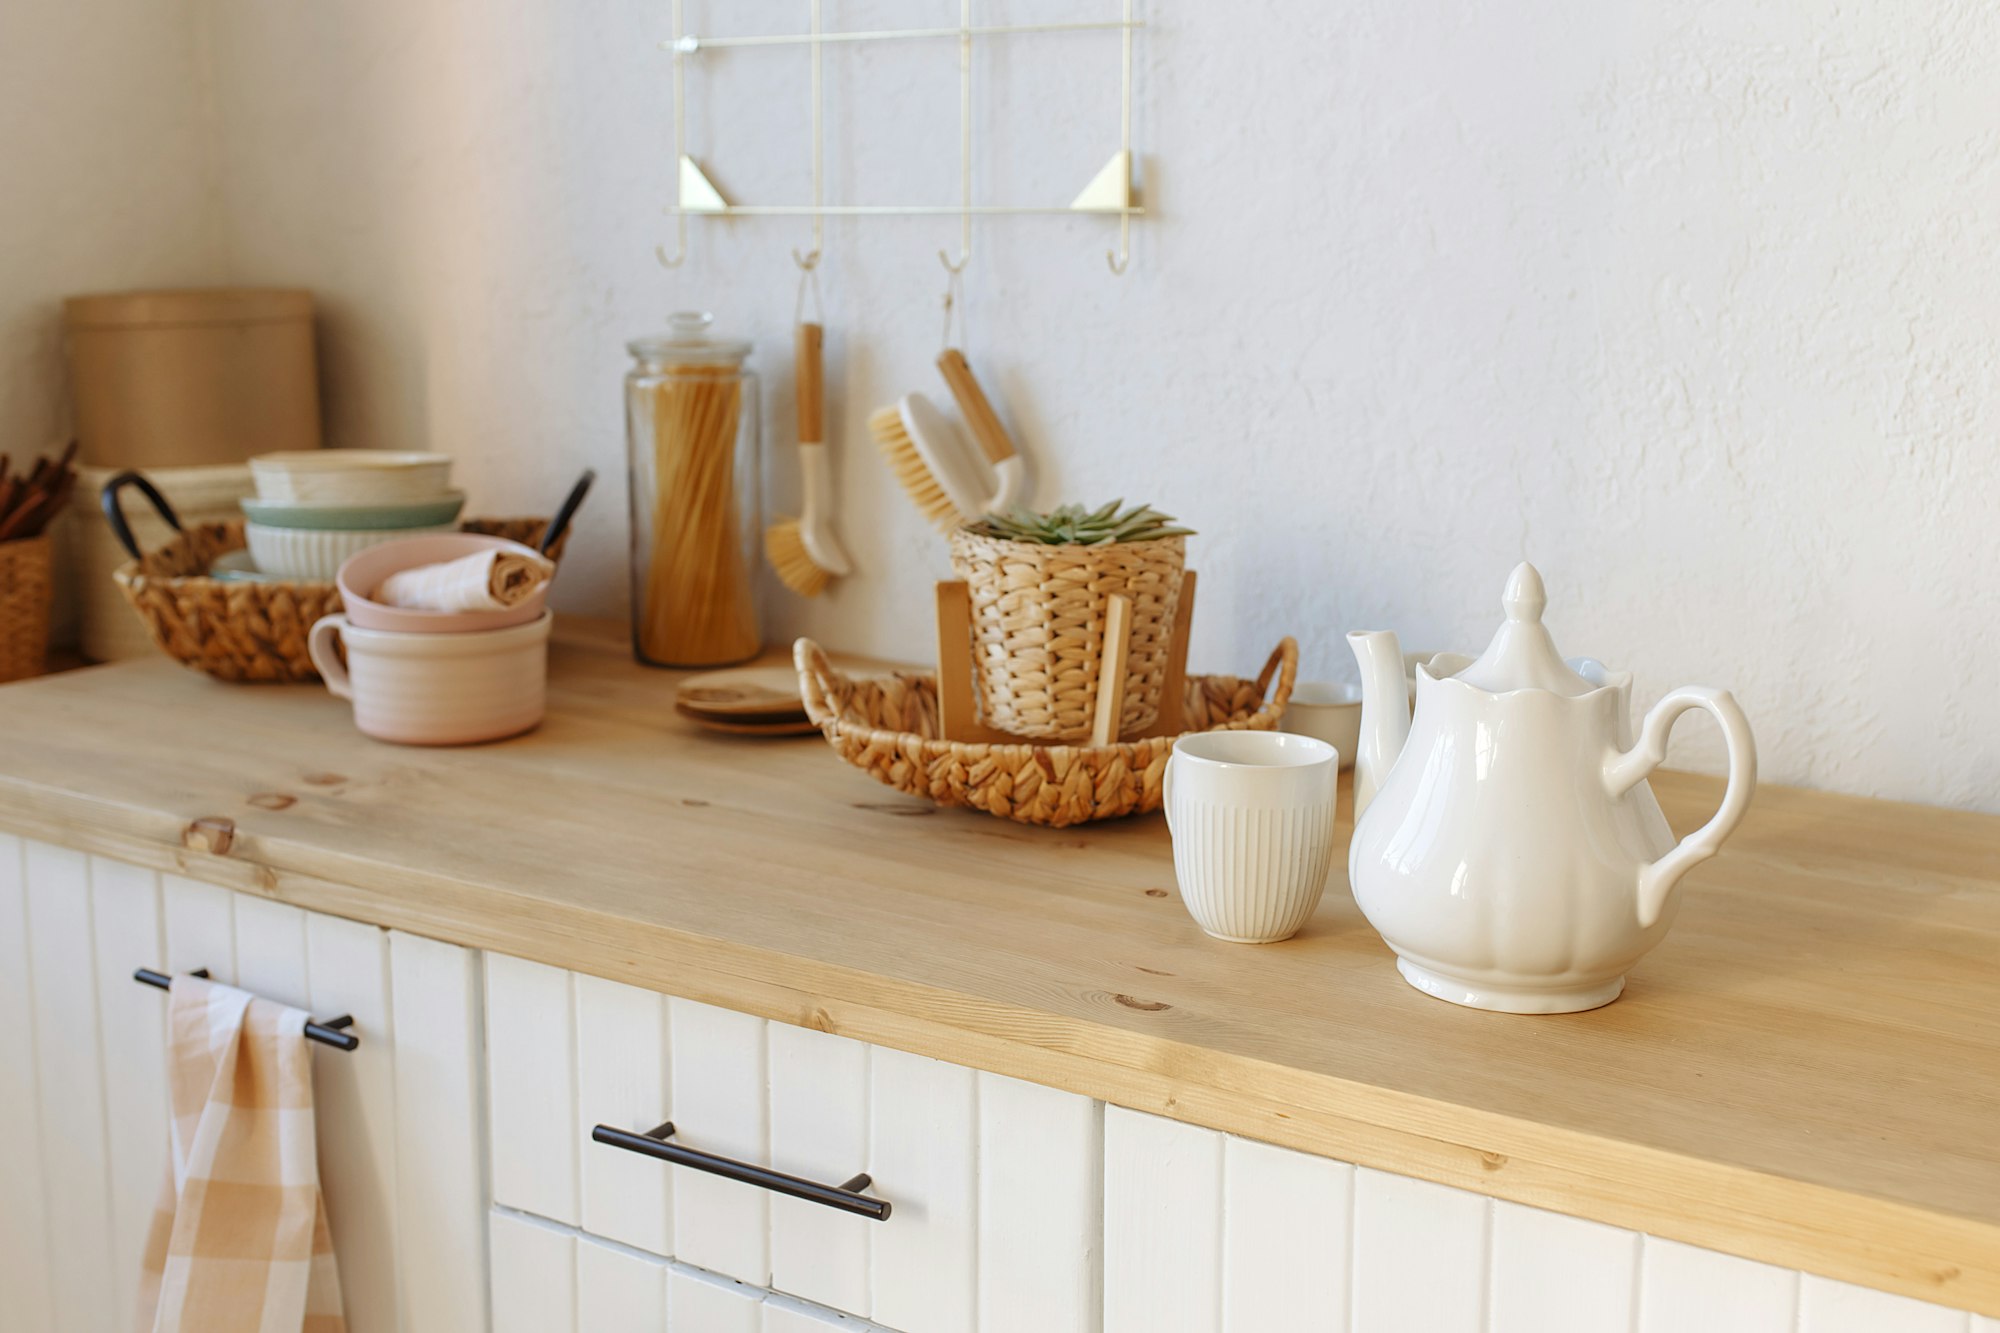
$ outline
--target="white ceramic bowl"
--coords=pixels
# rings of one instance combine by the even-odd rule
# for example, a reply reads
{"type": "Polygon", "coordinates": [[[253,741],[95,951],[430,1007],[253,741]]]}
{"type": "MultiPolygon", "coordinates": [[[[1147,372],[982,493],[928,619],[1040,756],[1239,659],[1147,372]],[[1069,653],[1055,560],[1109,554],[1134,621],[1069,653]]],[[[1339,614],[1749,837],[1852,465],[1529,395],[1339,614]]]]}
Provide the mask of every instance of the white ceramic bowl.
{"type": "Polygon", "coordinates": [[[283,528],[246,521],[245,532],[250,554],[259,572],[294,582],[333,582],[340,567],[350,557],[371,546],[405,537],[454,532],[452,525],[400,530],[355,530],[283,528]]]}
{"type": "Polygon", "coordinates": [[[1296,684],[1280,725],[1285,732],[1307,736],[1326,742],[1338,751],[1340,768],[1345,770],[1353,767],[1360,734],[1362,698],[1360,686],[1341,682],[1303,681],[1296,684]]]}
{"type": "Polygon", "coordinates": [[[447,455],[360,449],[331,449],[269,453],[249,460],[259,500],[281,504],[324,506],[409,504],[438,500],[449,492],[450,459],[447,455]]]}

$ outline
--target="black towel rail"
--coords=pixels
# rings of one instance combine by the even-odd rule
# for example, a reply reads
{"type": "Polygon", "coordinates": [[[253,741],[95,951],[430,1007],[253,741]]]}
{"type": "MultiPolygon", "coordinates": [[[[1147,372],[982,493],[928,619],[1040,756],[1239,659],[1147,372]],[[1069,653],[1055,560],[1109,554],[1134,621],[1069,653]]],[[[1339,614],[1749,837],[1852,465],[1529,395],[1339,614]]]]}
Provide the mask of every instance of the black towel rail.
{"type": "MultiPolygon", "coordinates": [[[[343,1015],[323,1022],[309,1020],[304,1029],[304,1034],[307,1039],[345,1051],[353,1051],[359,1046],[358,1036],[345,1030],[353,1025],[352,1015],[343,1015]]],[[[134,971],[135,981],[164,990],[171,989],[172,978],[168,975],[142,967],[134,971]]],[[[206,979],[210,975],[207,969],[197,969],[188,974],[206,979]]]]}

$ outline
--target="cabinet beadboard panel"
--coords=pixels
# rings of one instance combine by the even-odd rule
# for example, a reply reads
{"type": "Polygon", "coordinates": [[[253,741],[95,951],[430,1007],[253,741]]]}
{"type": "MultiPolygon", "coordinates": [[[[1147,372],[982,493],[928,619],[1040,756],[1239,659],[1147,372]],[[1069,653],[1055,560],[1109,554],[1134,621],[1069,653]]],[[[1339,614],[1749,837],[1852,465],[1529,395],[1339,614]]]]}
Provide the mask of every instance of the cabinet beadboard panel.
{"type": "Polygon", "coordinates": [[[572,1234],[553,1225],[496,1211],[491,1218],[491,1333],[580,1333],[577,1321],[577,1244],[572,1234]]]}
{"type": "Polygon", "coordinates": [[[581,1237],[576,1243],[576,1327],[579,1333],[664,1333],[667,1329],[667,1262],[627,1248],[610,1246],[581,1237]]]}
{"type": "Polygon", "coordinates": [[[1672,1241],[1647,1236],[1642,1253],[1640,1333],[1769,1333],[1788,1332],[1796,1327],[1800,1273],[1672,1241]]]}
{"type": "Polygon", "coordinates": [[[1230,1137],[1226,1144],[1223,1169],[1223,1333],[1260,1333],[1264,1330],[1305,1329],[1336,1333],[1346,1327],[1349,1299],[1350,1221],[1353,1209],[1353,1166],[1245,1139],[1230,1137]]]}
{"type": "Polygon", "coordinates": [[[487,1242],[484,1119],[479,1053],[482,1048],[478,957],[468,949],[394,931],[388,939],[395,1027],[394,1060],[397,1230],[404,1253],[400,1285],[401,1333],[484,1333],[488,1326],[487,1242]]]}
{"type": "Polygon", "coordinates": [[[1492,1212],[1490,1333],[1597,1333],[1632,1329],[1635,1317],[1636,1275],[1642,1238],[1634,1233],[1517,1204],[1495,1201],[1492,1212]]]}
{"type": "Polygon", "coordinates": [[[397,1278],[402,1239],[398,1212],[395,1067],[398,1042],[391,1001],[389,947],[386,932],[369,924],[317,914],[305,915],[306,1009],[316,1016],[350,1015],[364,1039],[353,1053],[311,1044],[321,1183],[339,1262],[347,1320],[353,1329],[396,1329],[399,1321],[397,1278]]]}
{"type": "Polygon", "coordinates": [[[33,1014],[33,970],[28,925],[24,843],[11,835],[0,834],[0,1013],[10,1017],[0,1024],[0,1142],[8,1146],[0,1155],[0,1308],[26,1329],[41,1330],[54,1328],[52,1294],[48,1280],[49,1235],[43,1184],[38,1062],[33,1014]]]}
{"type": "Polygon", "coordinates": [[[1104,1333],[1263,1333],[1274,1330],[1320,1333],[1796,1333],[2000,1333],[2000,1321],[1442,1186],[1307,1155],[1116,1107],[1104,1109],[1104,1333]]]}
{"type": "Polygon", "coordinates": [[[893,1202],[895,1212],[870,1235],[872,1318],[891,1327],[935,1333],[973,1333],[975,1326],[977,1227],[977,1125],[976,1076],[972,1070],[930,1058],[877,1047],[869,1052],[870,1142],[868,1160],[876,1193],[893,1202]]]}
{"type": "Polygon", "coordinates": [[[708,1273],[696,1273],[677,1267],[668,1274],[668,1330],[672,1333],[762,1333],[764,1292],[708,1273]]]}
{"type": "MultiPolygon", "coordinates": [[[[136,1274],[111,1282],[110,1184],[106,1169],[107,1135],[88,859],[83,853],[30,840],[24,857],[33,996],[32,1013],[40,1098],[41,1143],[48,1246],[47,1258],[56,1333],[95,1333],[129,1323],[136,1274]]],[[[156,1120],[149,1132],[164,1133],[164,1120],[156,1120]]]]}
{"type": "Polygon", "coordinates": [[[236,895],[231,890],[172,874],[161,875],[165,937],[164,971],[173,974],[206,969],[213,980],[231,984],[237,983],[234,908],[236,895]]]}
{"type": "Polygon", "coordinates": [[[136,966],[157,966],[164,950],[158,875],[153,871],[94,856],[90,860],[91,895],[108,1140],[106,1160],[110,1190],[112,1274],[137,1274],[162,1187],[168,1154],[165,1129],[168,1112],[165,1045],[167,996],[130,978],[136,966]],[[157,1127],[154,1132],[128,1131],[124,1127],[157,1127]]]}
{"type": "Polygon", "coordinates": [[[978,1327],[985,1333],[1031,1328],[1039,1333],[1093,1333],[1101,1326],[1102,1132],[1105,1107],[1086,1098],[984,1071],[978,1073],[978,1327]]]}
{"type": "Polygon", "coordinates": [[[1808,1274],[1801,1277],[1798,1327],[1801,1333],[1967,1333],[1972,1324],[1965,1313],[1808,1274]]]}
{"type": "Polygon", "coordinates": [[[565,970],[489,953],[485,957],[485,1022],[492,1152],[491,1173],[493,1199],[503,1205],[574,1226],[578,1222],[578,1142],[575,1123],[572,975],[565,970]]]}
{"type": "Polygon", "coordinates": [[[1353,1264],[1353,1333],[1396,1333],[1421,1328],[1428,1333],[1481,1333],[1485,1314],[1489,1199],[1449,1187],[1363,1168],[1356,1171],[1353,1264]]]}
{"type": "Polygon", "coordinates": [[[1223,1135],[1218,1132],[1112,1106],[1105,1110],[1103,1133],[1103,1333],[1209,1333],[1220,1326],[1223,1135]]]}
{"type": "MultiPolygon", "coordinates": [[[[306,912],[292,905],[239,894],[234,901],[234,927],[236,942],[236,985],[263,998],[309,1011],[311,1007],[307,977],[306,912]]],[[[320,1066],[315,1060],[315,1076],[320,1066]]]]}
{"type": "MultiPolygon", "coordinates": [[[[779,1171],[828,1184],[841,1183],[863,1170],[869,1150],[869,1047],[853,1040],[810,1029],[772,1023],[766,1031],[769,1064],[771,1164],[779,1171]]],[[[895,1224],[876,1222],[806,1201],[773,1194],[770,1201],[772,1287],[816,1303],[864,1315],[870,1314],[870,1244],[873,1234],[895,1224]]]]}
{"type": "MultiPolygon", "coordinates": [[[[670,1000],[671,1118],[676,1127],[676,1140],[692,1148],[754,1163],[770,1160],[765,1020],[695,1002],[670,1000]]],[[[761,1188],[689,1169],[671,1167],[601,1146],[596,1150],[627,1158],[628,1170],[674,1171],[673,1204],[676,1259],[762,1288],[770,1284],[769,1218],[771,1194],[761,1188]]]]}
{"type": "Polygon", "coordinates": [[[590,1128],[599,1122],[643,1132],[666,1118],[670,1105],[668,1078],[667,999],[654,992],[578,974],[574,978],[577,1086],[571,1133],[580,1161],[580,1226],[586,1232],[663,1256],[672,1254],[672,1192],[675,1170],[587,1140],[590,1128]]]}

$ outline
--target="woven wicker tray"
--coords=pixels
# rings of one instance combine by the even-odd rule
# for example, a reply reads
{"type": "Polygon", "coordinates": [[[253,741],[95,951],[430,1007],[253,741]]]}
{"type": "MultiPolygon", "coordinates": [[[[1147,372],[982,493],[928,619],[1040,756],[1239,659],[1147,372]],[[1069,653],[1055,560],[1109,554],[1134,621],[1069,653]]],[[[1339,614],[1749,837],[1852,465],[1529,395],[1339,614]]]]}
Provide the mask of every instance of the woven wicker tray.
{"type": "MultiPolygon", "coordinates": [[[[853,680],[834,669],[818,644],[803,638],[795,643],[794,656],[807,713],[842,758],[890,787],[946,805],[976,809],[1019,822],[1056,827],[1158,810],[1167,758],[1177,737],[1165,736],[1125,741],[1107,746],[972,743],[939,740],[936,680],[932,673],[899,673],[889,677],[853,680]]],[[[1296,680],[1298,645],[1289,636],[1279,644],[1255,679],[1193,675],[1186,680],[1186,733],[1214,730],[1272,730],[1278,725],[1296,680]]]]}

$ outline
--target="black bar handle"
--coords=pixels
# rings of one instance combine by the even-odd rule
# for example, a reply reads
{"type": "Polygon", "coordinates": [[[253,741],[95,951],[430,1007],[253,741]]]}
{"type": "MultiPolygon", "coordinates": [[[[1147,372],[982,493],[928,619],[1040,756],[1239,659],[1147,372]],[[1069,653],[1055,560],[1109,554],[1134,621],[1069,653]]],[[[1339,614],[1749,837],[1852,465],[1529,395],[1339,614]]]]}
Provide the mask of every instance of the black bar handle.
{"type": "MultiPolygon", "coordinates": [[[[303,1032],[307,1039],[345,1051],[354,1051],[359,1045],[358,1037],[344,1030],[354,1024],[351,1015],[343,1015],[323,1023],[309,1020],[303,1032]]],[[[172,977],[141,966],[133,973],[135,981],[164,990],[171,989],[172,977]]],[[[206,979],[210,975],[207,969],[197,969],[188,974],[206,979]]]]}
{"type": "Polygon", "coordinates": [[[126,470],[113,477],[104,484],[100,494],[100,504],[115,537],[133,559],[144,558],[120,505],[120,492],[128,486],[135,486],[144,494],[167,525],[176,532],[182,532],[182,525],[171,505],[155,486],[137,471],[126,470]]]}
{"type": "Polygon", "coordinates": [[[859,1193],[872,1183],[869,1174],[859,1174],[835,1187],[667,1142],[675,1130],[671,1121],[643,1134],[600,1124],[592,1130],[593,1141],[695,1169],[879,1221],[885,1221],[891,1216],[891,1202],[859,1193]]]}

